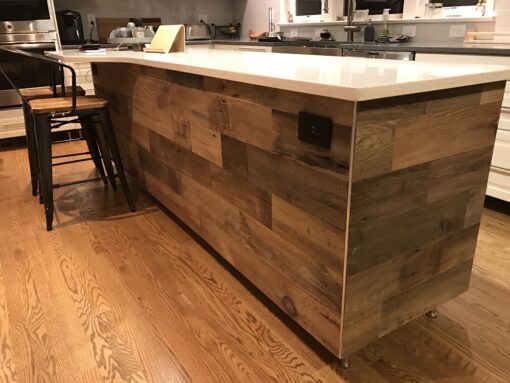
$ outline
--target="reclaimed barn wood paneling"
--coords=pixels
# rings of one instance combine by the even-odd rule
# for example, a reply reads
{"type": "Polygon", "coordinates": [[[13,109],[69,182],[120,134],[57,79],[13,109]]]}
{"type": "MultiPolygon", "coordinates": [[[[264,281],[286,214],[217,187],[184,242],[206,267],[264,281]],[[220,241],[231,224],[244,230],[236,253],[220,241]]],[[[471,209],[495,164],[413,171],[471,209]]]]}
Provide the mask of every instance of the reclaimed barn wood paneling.
{"type": "Polygon", "coordinates": [[[250,86],[192,75],[127,65],[100,64],[95,79],[97,92],[112,101],[111,111],[118,138],[128,170],[146,189],[176,214],[292,317],[333,352],[337,354],[340,338],[343,270],[345,247],[345,228],[347,212],[348,178],[353,103],[250,86]],[[317,112],[324,103],[329,104],[334,125],[331,151],[299,142],[297,131],[297,113],[310,105],[309,112],[317,112]]]}
{"type": "Polygon", "coordinates": [[[377,339],[435,306],[465,291],[468,287],[504,84],[498,83],[388,99],[356,103],[194,75],[124,64],[97,64],[95,79],[96,93],[110,100],[111,113],[127,169],[136,180],[196,232],[298,323],[336,355],[342,357],[377,339]],[[324,149],[298,141],[298,114],[302,111],[327,116],[333,120],[332,148],[324,149]]]}
{"type": "Polygon", "coordinates": [[[436,306],[462,293],[468,288],[486,187],[503,94],[504,84],[498,83],[396,98],[363,102],[358,105],[351,196],[343,326],[340,354],[350,354],[436,306]]]}

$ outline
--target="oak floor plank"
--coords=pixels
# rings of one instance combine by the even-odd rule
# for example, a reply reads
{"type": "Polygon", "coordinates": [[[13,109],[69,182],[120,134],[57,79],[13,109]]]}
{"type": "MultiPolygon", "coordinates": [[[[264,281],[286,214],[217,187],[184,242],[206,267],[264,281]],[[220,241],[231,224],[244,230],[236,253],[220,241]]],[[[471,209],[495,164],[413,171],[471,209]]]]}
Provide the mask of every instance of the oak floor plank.
{"type": "MultiPolygon", "coordinates": [[[[470,291],[441,306],[439,319],[419,318],[351,356],[351,369],[343,371],[333,356],[308,338],[248,284],[242,283],[170,216],[132,185],[137,199],[138,212],[129,213],[121,194],[96,183],[56,190],[56,223],[54,233],[44,231],[43,209],[30,194],[28,163],[25,149],[0,151],[0,331],[0,383],[63,382],[95,383],[100,382],[196,382],[200,383],[249,382],[398,383],[402,382],[463,383],[508,383],[510,379],[510,309],[507,302],[510,295],[510,206],[490,202],[484,213],[470,291]]],[[[56,168],[55,178],[61,181],[96,174],[90,163],[56,168]]],[[[55,151],[80,150],[81,142],[55,146],[55,151]]]]}

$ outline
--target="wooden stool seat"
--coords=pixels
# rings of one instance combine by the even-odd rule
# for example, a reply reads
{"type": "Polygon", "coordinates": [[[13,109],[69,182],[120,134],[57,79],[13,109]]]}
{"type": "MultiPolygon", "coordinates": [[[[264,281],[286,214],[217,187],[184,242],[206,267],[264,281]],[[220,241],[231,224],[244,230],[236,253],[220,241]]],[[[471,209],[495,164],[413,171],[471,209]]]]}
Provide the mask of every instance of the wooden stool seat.
{"type": "MultiPolygon", "coordinates": [[[[45,98],[49,98],[53,97],[53,91],[51,87],[47,86],[46,87],[24,88],[19,90],[20,96],[24,99],[28,101],[35,99],[45,98]]],[[[77,85],[76,90],[78,96],[83,96],[86,94],[85,90],[81,87],[77,85]]],[[[72,86],[65,86],[65,95],[72,95],[72,86]]],[[[56,95],[57,97],[61,97],[62,95],[61,87],[59,85],[56,90],[57,90],[56,95]]]]}
{"type": "MultiPolygon", "coordinates": [[[[72,97],[58,97],[56,98],[37,99],[29,102],[29,106],[32,112],[36,114],[51,113],[64,112],[72,109],[72,97]]],[[[91,96],[80,96],[76,98],[76,111],[82,110],[99,109],[108,106],[108,101],[99,97],[91,96]]]]}

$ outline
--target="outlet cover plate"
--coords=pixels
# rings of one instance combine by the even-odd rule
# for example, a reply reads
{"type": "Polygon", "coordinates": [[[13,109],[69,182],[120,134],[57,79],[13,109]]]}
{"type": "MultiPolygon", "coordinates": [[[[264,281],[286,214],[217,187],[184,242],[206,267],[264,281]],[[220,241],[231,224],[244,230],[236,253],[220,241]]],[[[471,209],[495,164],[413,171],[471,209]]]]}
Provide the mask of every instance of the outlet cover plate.
{"type": "Polygon", "coordinates": [[[467,29],[467,25],[452,25],[450,28],[449,37],[452,38],[459,38],[464,37],[466,29],[467,29]]]}
{"type": "Polygon", "coordinates": [[[300,141],[328,149],[331,147],[332,123],[332,119],[322,116],[320,116],[304,112],[299,112],[298,129],[298,137],[300,141]]]}
{"type": "Polygon", "coordinates": [[[402,29],[402,34],[406,34],[413,38],[417,36],[416,35],[417,27],[413,25],[404,25],[402,29]]]}
{"type": "Polygon", "coordinates": [[[92,14],[87,14],[87,25],[90,26],[91,26],[93,22],[95,27],[96,26],[97,26],[96,16],[92,14]]]}
{"type": "Polygon", "coordinates": [[[202,20],[204,23],[208,23],[208,15],[206,14],[199,14],[198,17],[198,22],[199,24],[202,20]]]}

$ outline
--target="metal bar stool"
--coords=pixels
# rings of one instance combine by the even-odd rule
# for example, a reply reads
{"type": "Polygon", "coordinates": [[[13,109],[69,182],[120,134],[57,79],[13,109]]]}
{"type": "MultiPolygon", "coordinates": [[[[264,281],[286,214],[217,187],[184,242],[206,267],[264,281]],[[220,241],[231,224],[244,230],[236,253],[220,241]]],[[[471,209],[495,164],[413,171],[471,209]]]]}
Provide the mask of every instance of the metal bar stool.
{"type": "Polygon", "coordinates": [[[53,165],[52,160],[51,134],[52,122],[57,124],[62,123],[61,118],[77,117],[86,130],[96,134],[108,178],[113,188],[116,189],[116,177],[118,176],[130,210],[135,212],[135,207],[131,198],[110,117],[107,100],[98,97],[88,96],[78,96],[76,90],[76,74],[72,67],[41,55],[13,49],[8,50],[15,54],[19,54],[47,62],[62,70],[69,70],[72,76],[71,96],[36,99],[27,102],[31,118],[33,118],[33,127],[35,134],[35,140],[41,189],[41,195],[45,208],[47,231],[53,230],[53,187],[61,187],[103,179],[101,177],[55,185],[53,184],[52,169],[53,165]],[[116,175],[112,162],[112,158],[115,163],[117,171],[116,175]]]}
{"type": "MultiPolygon", "coordinates": [[[[39,182],[37,164],[37,155],[35,142],[36,138],[33,126],[33,121],[28,104],[31,100],[59,97],[64,97],[72,93],[72,86],[64,86],[63,72],[55,73],[54,69],[52,66],[51,76],[52,80],[50,86],[45,87],[27,88],[19,89],[19,94],[21,98],[22,102],[26,135],[32,188],[32,196],[38,195],[38,186],[39,182]],[[61,85],[57,86],[57,76],[60,75],[61,85]]],[[[73,157],[79,155],[90,155],[100,175],[103,177],[105,184],[107,183],[104,169],[101,159],[101,155],[98,149],[97,140],[94,132],[85,125],[82,124],[82,129],[83,135],[88,147],[88,152],[80,153],[74,153],[62,156],[60,157],[73,157]]],[[[78,121],[68,121],[56,124],[52,128],[59,128],[63,126],[78,121]]],[[[85,92],[82,87],[76,86],[76,92],[78,96],[84,96],[85,92]]]]}

